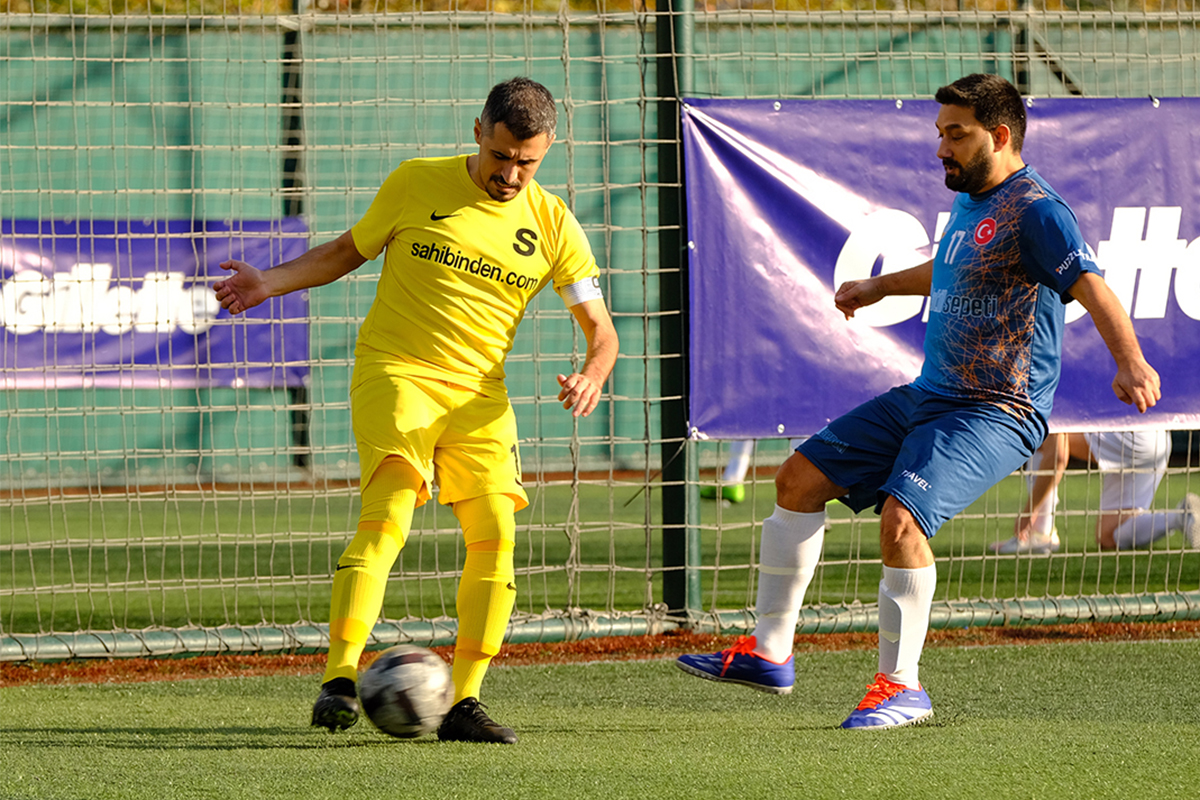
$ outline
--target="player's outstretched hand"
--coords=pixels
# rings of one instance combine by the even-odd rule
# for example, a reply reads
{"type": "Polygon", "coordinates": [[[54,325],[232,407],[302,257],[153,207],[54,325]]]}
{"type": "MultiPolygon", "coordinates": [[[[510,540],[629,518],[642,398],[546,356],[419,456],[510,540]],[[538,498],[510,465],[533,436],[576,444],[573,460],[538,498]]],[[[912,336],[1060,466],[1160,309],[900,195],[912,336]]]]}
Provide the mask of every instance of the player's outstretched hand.
{"type": "Polygon", "coordinates": [[[847,320],[853,317],[856,310],[879,301],[884,297],[877,280],[872,279],[865,279],[844,282],[835,293],[835,305],[845,316],[847,320]]]}
{"type": "Polygon", "coordinates": [[[262,272],[244,262],[233,260],[220,263],[220,268],[233,272],[230,276],[213,284],[213,288],[217,298],[223,307],[233,315],[237,315],[265,301],[270,295],[262,272]]]}
{"type": "Polygon", "coordinates": [[[573,417],[587,417],[598,405],[601,395],[601,388],[589,378],[579,373],[574,373],[569,376],[561,374],[557,375],[557,380],[561,388],[557,399],[563,403],[563,409],[573,409],[573,417]]]}
{"type": "Polygon", "coordinates": [[[1112,385],[1115,394],[1123,403],[1135,405],[1141,413],[1154,406],[1161,397],[1161,388],[1159,374],[1145,360],[1140,360],[1127,367],[1119,368],[1112,385]]]}

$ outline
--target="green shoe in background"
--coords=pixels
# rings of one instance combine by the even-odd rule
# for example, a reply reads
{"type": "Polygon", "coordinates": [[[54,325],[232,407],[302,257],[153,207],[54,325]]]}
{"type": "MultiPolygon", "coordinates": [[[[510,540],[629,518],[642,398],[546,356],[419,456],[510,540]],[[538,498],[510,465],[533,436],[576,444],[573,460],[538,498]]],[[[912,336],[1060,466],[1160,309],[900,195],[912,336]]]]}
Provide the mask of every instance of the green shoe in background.
{"type": "MultiPolygon", "coordinates": [[[[721,496],[726,500],[732,503],[742,503],[745,499],[745,487],[741,484],[729,484],[721,487],[721,496]]],[[[702,499],[716,499],[717,495],[717,487],[712,485],[702,485],[699,489],[699,497],[702,499]]]]}

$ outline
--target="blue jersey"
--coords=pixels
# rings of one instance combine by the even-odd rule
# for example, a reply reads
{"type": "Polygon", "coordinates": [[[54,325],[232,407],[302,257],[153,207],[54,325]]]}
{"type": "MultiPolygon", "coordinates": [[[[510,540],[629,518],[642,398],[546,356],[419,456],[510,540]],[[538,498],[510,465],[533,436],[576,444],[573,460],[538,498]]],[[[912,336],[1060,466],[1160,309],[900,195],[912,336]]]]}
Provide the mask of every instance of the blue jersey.
{"type": "Polygon", "coordinates": [[[1022,417],[1033,411],[1048,420],[1059,379],[1066,303],[1072,299],[1068,291],[1082,272],[1099,272],[1070,207],[1032,168],[1026,166],[996,188],[980,195],[957,194],[934,260],[929,317],[924,345],[925,361],[915,386],[936,395],[990,403],[1022,417]]]}

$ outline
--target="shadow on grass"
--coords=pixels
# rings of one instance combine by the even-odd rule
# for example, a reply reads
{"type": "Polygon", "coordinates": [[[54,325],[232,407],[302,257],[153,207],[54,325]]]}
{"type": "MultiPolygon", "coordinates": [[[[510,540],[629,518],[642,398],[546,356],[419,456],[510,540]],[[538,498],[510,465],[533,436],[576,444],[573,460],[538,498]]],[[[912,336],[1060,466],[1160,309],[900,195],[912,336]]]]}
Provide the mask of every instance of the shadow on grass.
{"type": "Polygon", "coordinates": [[[393,746],[397,744],[426,747],[440,744],[435,737],[405,740],[382,736],[354,737],[322,731],[293,728],[236,726],[222,727],[95,727],[0,727],[0,747],[51,748],[77,747],[161,751],[195,750],[200,751],[265,750],[321,750],[333,747],[346,748],[393,746]]]}

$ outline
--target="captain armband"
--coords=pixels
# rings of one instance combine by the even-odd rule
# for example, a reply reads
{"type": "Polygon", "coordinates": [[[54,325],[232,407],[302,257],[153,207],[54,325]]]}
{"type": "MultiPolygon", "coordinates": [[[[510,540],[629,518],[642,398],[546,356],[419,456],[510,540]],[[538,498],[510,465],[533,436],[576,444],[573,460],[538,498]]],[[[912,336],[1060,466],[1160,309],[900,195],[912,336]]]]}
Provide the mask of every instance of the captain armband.
{"type": "Polygon", "coordinates": [[[569,308],[589,300],[604,299],[598,277],[589,277],[564,287],[559,292],[565,304],[569,308]]]}

